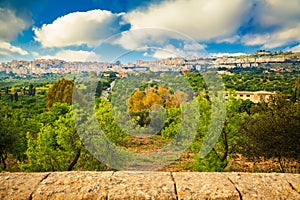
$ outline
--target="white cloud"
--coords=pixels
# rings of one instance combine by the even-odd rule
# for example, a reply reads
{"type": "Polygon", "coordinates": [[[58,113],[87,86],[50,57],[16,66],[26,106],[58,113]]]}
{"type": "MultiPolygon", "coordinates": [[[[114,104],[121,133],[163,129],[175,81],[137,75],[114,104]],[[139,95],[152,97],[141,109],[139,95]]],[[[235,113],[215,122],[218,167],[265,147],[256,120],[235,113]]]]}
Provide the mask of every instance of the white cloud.
{"type": "Polygon", "coordinates": [[[31,21],[27,21],[16,16],[15,12],[9,9],[0,8],[0,40],[3,41],[9,41],[15,37],[19,33],[30,26],[32,22],[31,21]]]}
{"type": "Polygon", "coordinates": [[[248,45],[261,45],[263,48],[268,49],[276,48],[295,43],[300,42],[300,0],[291,0],[287,1],[277,0],[264,0],[259,2],[258,0],[256,8],[253,12],[254,13],[253,22],[253,26],[256,32],[252,32],[247,34],[243,36],[241,40],[243,44],[248,45]]]}
{"type": "Polygon", "coordinates": [[[39,53],[35,51],[31,51],[31,54],[36,58],[40,56],[40,54],[39,53]]]}
{"type": "Polygon", "coordinates": [[[195,43],[190,43],[186,42],[184,45],[183,49],[187,51],[204,51],[207,46],[203,44],[195,43]]]}
{"type": "Polygon", "coordinates": [[[164,50],[158,49],[151,55],[151,57],[159,59],[172,58],[179,57],[178,53],[177,55],[176,52],[164,50]]]}
{"type": "Polygon", "coordinates": [[[81,50],[80,51],[68,50],[63,50],[58,52],[53,56],[48,56],[50,55],[40,57],[40,58],[45,59],[58,59],[66,61],[76,61],[80,62],[95,61],[100,61],[100,56],[98,55],[94,52],[85,51],[81,50]]]}
{"type": "Polygon", "coordinates": [[[175,47],[175,46],[168,44],[170,45],[168,45],[161,49],[155,49],[153,55],[152,53],[152,57],[160,59],[174,57],[184,57],[186,56],[184,51],[180,49],[175,47]]]}
{"type": "Polygon", "coordinates": [[[256,5],[257,5],[255,13],[254,23],[259,25],[265,28],[280,26],[292,26],[296,23],[299,23],[300,17],[299,13],[300,11],[300,1],[298,0],[290,0],[286,1],[280,0],[261,0],[263,1],[258,1],[256,5]]]}
{"type": "Polygon", "coordinates": [[[132,29],[145,28],[163,28],[177,31],[192,37],[198,40],[204,41],[221,38],[227,38],[233,35],[238,29],[244,21],[252,4],[251,1],[245,0],[209,0],[211,1],[203,0],[175,0],[173,1],[168,1],[155,5],[150,6],[146,11],[135,10],[125,15],[124,19],[132,24],[132,29]]]}
{"type": "Polygon", "coordinates": [[[244,36],[243,35],[242,41],[244,44],[252,46],[257,45],[261,45],[265,43],[269,40],[270,40],[270,34],[248,34],[244,36]]]}
{"type": "Polygon", "coordinates": [[[125,49],[130,50],[136,50],[140,48],[145,48],[154,46],[157,47],[157,46],[162,47],[168,39],[172,38],[177,39],[183,39],[183,36],[179,34],[176,32],[163,29],[151,28],[144,28],[142,29],[137,29],[124,32],[121,33],[118,37],[114,38],[112,38],[112,43],[120,45],[125,49]]]}
{"type": "Polygon", "coordinates": [[[97,45],[100,41],[105,39],[120,31],[120,19],[123,13],[117,14],[113,14],[112,12],[103,10],[92,10],[85,12],[77,12],[71,13],[56,19],[53,23],[49,24],[45,24],[40,28],[34,28],[35,40],[40,42],[44,47],[61,47],[75,45],[80,45],[85,44],[91,46],[97,45]]]}
{"type": "Polygon", "coordinates": [[[239,35],[235,35],[227,38],[224,38],[216,40],[217,43],[227,43],[232,44],[237,42],[240,38],[240,36],[239,35]]]}
{"type": "Polygon", "coordinates": [[[123,16],[124,20],[131,24],[131,29],[123,34],[112,43],[121,45],[124,49],[133,50],[145,49],[154,47],[155,51],[152,51],[152,54],[147,53],[147,56],[151,55],[152,57],[159,58],[174,57],[178,55],[188,57],[197,56],[206,54],[205,50],[206,46],[197,42],[202,41],[214,41],[220,43],[234,43],[240,40],[240,36],[236,33],[243,23],[248,20],[247,15],[253,2],[246,0],[213,0],[209,1],[203,0],[176,0],[172,1],[167,1],[156,5],[152,5],[145,10],[135,10],[123,16]],[[180,45],[171,43],[170,40],[178,40],[180,45]]]}
{"type": "Polygon", "coordinates": [[[148,57],[160,59],[176,57],[180,57],[180,55],[173,51],[164,49],[151,49],[144,53],[143,54],[144,57],[148,57]]]}
{"type": "Polygon", "coordinates": [[[207,45],[199,44],[198,42],[187,36],[177,32],[164,29],[152,28],[145,28],[141,29],[135,29],[125,32],[124,32],[117,37],[112,39],[111,43],[121,45],[124,49],[132,51],[142,51],[148,50],[150,51],[143,55],[145,56],[157,58],[180,57],[190,57],[194,56],[205,55],[206,53],[205,49],[207,45]]]}
{"type": "Polygon", "coordinates": [[[212,56],[221,57],[225,56],[232,57],[244,55],[245,55],[247,54],[240,52],[236,52],[238,53],[214,53],[210,55],[212,56]]]}
{"type": "Polygon", "coordinates": [[[205,46],[200,45],[201,44],[194,44],[184,44],[183,47],[176,47],[173,45],[169,44],[165,46],[162,48],[154,48],[149,50],[148,52],[144,53],[144,56],[151,57],[155,58],[160,59],[175,57],[186,57],[184,58],[190,57],[197,56],[201,55],[201,52],[203,54],[205,46]]]}
{"type": "Polygon", "coordinates": [[[293,27],[285,27],[271,33],[263,34],[249,34],[245,35],[242,39],[242,42],[247,45],[262,45],[263,48],[270,49],[279,47],[290,44],[296,42],[300,42],[300,21],[297,25],[296,23],[293,27]]]}
{"type": "Polygon", "coordinates": [[[298,52],[300,52],[300,45],[296,45],[298,46],[295,46],[289,49],[287,49],[287,51],[298,52]]]}
{"type": "Polygon", "coordinates": [[[23,55],[21,56],[28,55],[28,52],[19,47],[14,46],[7,42],[1,42],[0,40],[0,55],[5,56],[10,56],[16,54],[23,55]]]}

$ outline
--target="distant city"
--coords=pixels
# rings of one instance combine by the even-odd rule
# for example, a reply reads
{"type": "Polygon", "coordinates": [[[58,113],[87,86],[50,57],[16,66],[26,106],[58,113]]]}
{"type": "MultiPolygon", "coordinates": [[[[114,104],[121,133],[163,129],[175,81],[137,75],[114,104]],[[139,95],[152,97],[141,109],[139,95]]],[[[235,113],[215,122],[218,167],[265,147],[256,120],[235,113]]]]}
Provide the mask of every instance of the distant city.
{"type": "MultiPolygon", "coordinates": [[[[261,65],[269,65],[276,64],[276,70],[290,71],[292,69],[280,68],[280,64],[289,63],[296,65],[300,63],[300,54],[289,52],[272,52],[263,50],[259,50],[253,54],[236,56],[211,56],[187,58],[170,58],[152,61],[137,60],[136,63],[129,62],[125,64],[118,61],[114,63],[102,62],[68,62],[56,59],[38,59],[31,61],[26,61],[14,60],[10,62],[0,63],[0,72],[14,76],[18,76],[22,78],[35,77],[39,77],[48,74],[78,74],[88,72],[116,72],[120,77],[132,72],[142,72],[151,71],[155,72],[162,71],[168,72],[189,71],[205,71],[208,69],[224,69],[239,68],[258,67],[261,65]]],[[[228,73],[224,71],[219,73],[228,73]]]]}

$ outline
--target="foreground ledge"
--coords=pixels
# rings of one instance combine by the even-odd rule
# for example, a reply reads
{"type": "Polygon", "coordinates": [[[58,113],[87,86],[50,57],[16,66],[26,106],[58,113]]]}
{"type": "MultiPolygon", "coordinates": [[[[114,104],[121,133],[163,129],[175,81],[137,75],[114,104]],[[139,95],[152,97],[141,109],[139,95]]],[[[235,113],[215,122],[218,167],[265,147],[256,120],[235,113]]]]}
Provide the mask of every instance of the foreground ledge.
{"type": "Polygon", "coordinates": [[[29,173],[0,173],[0,199],[70,199],[74,200],[79,199],[273,199],[300,199],[300,174],[284,174],[272,173],[268,174],[256,173],[208,173],[186,172],[93,172],[74,172],[29,173]]]}

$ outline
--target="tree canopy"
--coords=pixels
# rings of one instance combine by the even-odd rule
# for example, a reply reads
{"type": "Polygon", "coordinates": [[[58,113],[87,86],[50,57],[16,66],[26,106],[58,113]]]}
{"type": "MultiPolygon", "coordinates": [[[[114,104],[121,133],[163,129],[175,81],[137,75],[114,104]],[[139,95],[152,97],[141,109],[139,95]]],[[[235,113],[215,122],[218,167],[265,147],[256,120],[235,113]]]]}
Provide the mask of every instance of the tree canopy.
{"type": "Polygon", "coordinates": [[[265,158],[267,159],[272,158],[276,158],[281,165],[281,170],[284,171],[284,168],[282,164],[283,159],[291,159],[300,163],[300,151],[299,153],[300,145],[300,105],[298,102],[294,103],[283,96],[279,95],[275,97],[272,97],[270,101],[261,105],[257,105],[253,108],[250,116],[246,117],[245,123],[241,125],[240,132],[247,137],[243,143],[244,154],[249,158],[256,159],[265,158]]]}
{"type": "Polygon", "coordinates": [[[48,109],[52,107],[53,104],[57,102],[64,103],[72,104],[72,96],[74,84],[73,81],[63,78],[55,82],[48,91],[46,97],[46,105],[48,109]]]}

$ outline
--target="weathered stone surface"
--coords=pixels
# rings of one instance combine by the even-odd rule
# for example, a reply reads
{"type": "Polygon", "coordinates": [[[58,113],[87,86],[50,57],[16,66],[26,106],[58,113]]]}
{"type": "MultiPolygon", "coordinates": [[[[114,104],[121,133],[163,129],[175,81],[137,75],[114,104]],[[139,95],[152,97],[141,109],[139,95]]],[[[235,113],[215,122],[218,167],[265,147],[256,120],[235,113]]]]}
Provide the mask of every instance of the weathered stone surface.
{"type": "Polygon", "coordinates": [[[18,200],[25,199],[30,199],[31,196],[38,186],[38,184],[50,173],[0,173],[0,199],[6,199],[10,200],[14,199],[18,200]]]}
{"type": "Polygon", "coordinates": [[[0,173],[0,199],[70,199],[74,200],[79,199],[177,199],[273,199],[300,199],[300,174],[278,174],[274,173],[270,174],[236,173],[201,173],[183,172],[179,173],[159,172],[74,172],[30,173],[0,173]]]}
{"type": "Polygon", "coordinates": [[[175,189],[173,180],[170,173],[166,172],[116,172],[113,176],[110,183],[110,188],[109,192],[108,199],[176,199],[175,189]]]}
{"type": "Polygon", "coordinates": [[[176,184],[178,199],[236,199],[240,199],[239,195],[234,186],[228,179],[228,178],[221,173],[172,173],[176,184]]]}
{"type": "Polygon", "coordinates": [[[60,200],[67,199],[65,200],[88,199],[107,199],[108,191],[108,184],[109,180],[113,173],[114,172],[77,172],[59,172],[51,173],[46,179],[42,181],[37,189],[32,196],[32,199],[55,199],[60,200]]]}
{"type": "Polygon", "coordinates": [[[291,186],[292,188],[293,189],[300,194],[300,174],[281,174],[282,177],[286,179],[291,186]]]}
{"type": "MultiPolygon", "coordinates": [[[[279,174],[273,173],[267,174],[259,173],[255,174],[247,173],[223,173],[230,179],[241,194],[243,199],[273,199],[271,200],[278,199],[300,199],[300,195],[292,188],[286,179],[286,174],[279,174]]],[[[300,177],[297,175],[293,175],[294,179],[298,179],[300,177]]],[[[291,179],[291,177],[288,178],[291,179]]]]}

